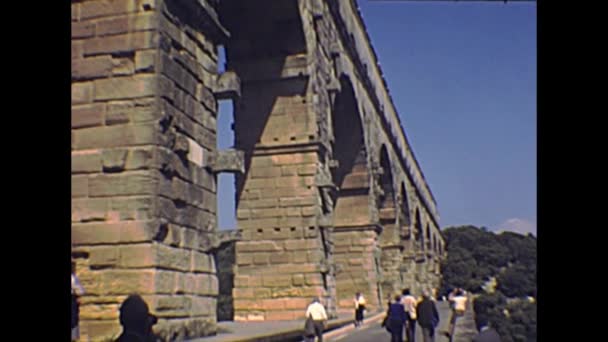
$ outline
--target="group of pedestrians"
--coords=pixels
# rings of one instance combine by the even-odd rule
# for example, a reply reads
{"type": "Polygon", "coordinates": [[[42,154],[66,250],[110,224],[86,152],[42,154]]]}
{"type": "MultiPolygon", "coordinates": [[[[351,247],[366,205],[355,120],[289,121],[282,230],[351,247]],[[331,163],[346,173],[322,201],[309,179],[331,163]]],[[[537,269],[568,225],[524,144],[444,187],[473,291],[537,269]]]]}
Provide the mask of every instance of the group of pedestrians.
{"type": "Polygon", "coordinates": [[[403,342],[404,334],[404,330],[408,342],[415,342],[416,323],[421,326],[424,342],[434,342],[435,330],[439,322],[439,314],[434,301],[431,296],[431,292],[425,290],[422,294],[422,298],[419,300],[412,295],[409,289],[404,289],[401,295],[396,295],[393,301],[389,303],[387,315],[382,325],[391,333],[391,342],[403,342]]]}

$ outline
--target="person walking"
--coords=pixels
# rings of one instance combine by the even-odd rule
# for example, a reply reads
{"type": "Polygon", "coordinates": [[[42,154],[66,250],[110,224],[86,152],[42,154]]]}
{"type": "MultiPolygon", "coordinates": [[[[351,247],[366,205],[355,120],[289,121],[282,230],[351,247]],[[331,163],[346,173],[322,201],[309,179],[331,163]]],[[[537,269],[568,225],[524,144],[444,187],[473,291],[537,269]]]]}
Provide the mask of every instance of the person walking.
{"type": "Polygon", "coordinates": [[[306,314],[306,318],[312,318],[314,326],[315,335],[318,342],[323,342],[323,335],[324,327],[325,323],[328,319],[326,311],[324,307],[320,302],[318,298],[314,298],[311,304],[307,307],[306,314]]]}
{"type": "Polygon", "coordinates": [[[405,331],[406,338],[408,342],[415,342],[416,320],[417,319],[416,312],[417,301],[415,297],[411,293],[409,288],[407,288],[402,291],[402,303],[404,306],[407,318],[406,326],[405,331]]]}
{"type": "Polygon", "coordinates": [[[355,305],[355,327],[358,327],[362,325],[364,318],[364,312],[366,308],[366,303],[365,299],[361,293],[356,293],[354,301],[355,305]]]}
{"type": "Polygon", "coordinates": [[[464,290],[460,288],[456,288],[450,294],[448,298],[451,304],[452,310],[450,321],[448,329],[448,335],[451,341],[453,335],[457,319],[463,316],[466,309],[468,299],[465,295],[464,290]]]}
{"type": "Polygon", "coordinates": [[[401,302],[401,295],[395,295],[394,302],[389,305],[387,319],[385,324],[387,329],[391,334],[391,342],[403,342],[403,333],[407,318],[404,306],[401,302]]]}
{"type": "Polygon", "coordinates": [[[79,297],[85,294],[85,291],[80,282],[76,274],[76,269],[75,262],[72,262],[71,265],[71,322],[71,341],[78,341],[80,337],[79,324],[79,297]]]}
{"type": "Polygon", "coordinates": [[[422,300],[417,306],[416,310],[418,322],[422,329],[424,342],[434,342],[435,329],[439,322],[439,315],[435,303],[431,300],[430,296],[430,292],[425,290],[422,296],[422,300]]]}

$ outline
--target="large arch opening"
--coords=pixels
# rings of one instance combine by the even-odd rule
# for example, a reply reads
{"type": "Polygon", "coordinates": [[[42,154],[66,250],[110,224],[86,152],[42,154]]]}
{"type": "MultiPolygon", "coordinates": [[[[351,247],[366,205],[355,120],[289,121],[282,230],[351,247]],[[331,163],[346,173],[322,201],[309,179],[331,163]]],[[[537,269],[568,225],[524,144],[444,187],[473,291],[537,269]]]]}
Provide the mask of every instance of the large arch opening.
{"type": "Polygon", "coordinates": [[[391,163],[386,145],[381,145],[380,152],[378,178],[379,192],[376,194],[379,217],[379,222],[383,229],[381,237],[383,277],[382,287],[384,293],[393,293],[403,288],[403,278],[402,265],[404,245],[401,242],[400,231],[397,221],[397,209],[393,175],[391,163]]]}
{"type": "Polygon", "coordinates": [[[378,197],[378,203],[380,222],[383,225],[394,224],[397,218],[395,204],[395,193],[393,185],[393,178],[391,165],[386,146],[382,145],[380,153],[380,175],[379,180],[381,191],[378,197]]]}
{"type": "Polygon", "coordinates": [[[332,113],[332,127],[333,131],[332,152],[333,159],[337,161],[337,167],[332,169],[332,180],[339,190],[336,194],[334,216],[334,227],[361,225],[369,223],[369,201],[368,196],[370,187],[369,180],[370,176],[368,171],[367,160],[362,123],[355,96],[351,82],[343,75],[340,79],[341,90],[336,96],[334,103],[334,109],[332,113]]]}
{"type": "Polygon", "coordinates": [[[401,235],[403,240],[409,240],[411,237],[411,224],[410,211],[408,199],[404,181],[400,186],[400,194],[399,198],[400,202],[400,215],[399,215],[401,231],[401,235]]]}
{"type": "MultiPolygon", "coordinates": [[[[230,33],[226,48],[227,70],[235,72],[240,80],[240,98],[234,109],[235,148],[244,152],[244,173],[236,176],[236,190],[237,225],[242,237],[236,244],[236,265],[234,289],[234,319],[238,321],[288,319],[302,316],[305,309],[304,293],[316,293],[326,304],[335,298],[333,279],[326,279],[325,272],[316,268],[317,264],[326,264],[327,255],[322,248],[325,244],[316,222],[318,195],[314,188],[315,171],[318,161],[318,151],[310,143],[315,137],[316,129],[310,107],[307,47],[299,0],[261,0],[255,1],[223,0],[219,2],[219,19],[230,33]],[[304,277],[313,281],[298,284],[299,294],[291,291],[296,282],[283,282],[279,285],[270,280],[277,272],[291,273],[299,272],[304,277]],[[268,294],[270,290],[286,294],[264,298],[265,306],[255,307],[250,305],[250,291],[268,294]],[[306,239],[305,247],[296,253],[282,241],[275,249],[260,250],[259,245],[271,245],[276,240],[288,240],[293,243],[306,239]],[[294,307],[284,308],[282,297],[298,298],[294,307]],[[294,269],[293,263],[303,266],[294,269]],[[237,281],[246,277],[251,281],[237,281]]],[[[330,304],[327,315],[334,315],[330,304]]]]}
{"type": "Polygon", "coordinates": [[[431,237],[431,232],[430,225],[431,224],[427,223],[426,228],[426,248],[430,253],[432,244],[431,237]]]}
{"type": "Polygon", "coordinates": [[[423,232],[422,223],[419,210],[420,209],[416,208],[415,213],[414,231],[414,235],[415,247],[416,251],[422,251],[423,249],[423,232]]]}
{"type": "Polygon", "coordinates": [[[333,159],[331,173],[332,180],[338,191],[334,193],[334,203],[333,218],[335,247],[333,256],[337,268],[336,281],[338,305],[341,309],[351,309],[353,292],[361,292],[368,301],[369,307],[379,307],[383,301],[377,278],[379,271],[379,258],[370,251],[376,247],[377,233],[371,223],[369,205],[370,182],[371,176],[368,165],[362,117],[358,107],[355,91],[348,77],[343,74],[340,78],[340,89],[333,101],[331,120],[331,145],[330,158],[333,159]]]}

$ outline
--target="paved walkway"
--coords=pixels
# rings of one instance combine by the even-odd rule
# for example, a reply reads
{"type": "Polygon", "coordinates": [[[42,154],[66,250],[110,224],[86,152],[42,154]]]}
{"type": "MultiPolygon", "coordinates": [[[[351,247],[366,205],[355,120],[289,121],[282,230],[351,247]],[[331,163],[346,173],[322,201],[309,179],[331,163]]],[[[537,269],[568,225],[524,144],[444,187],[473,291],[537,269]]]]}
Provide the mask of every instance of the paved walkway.
{"type": "MultiPolygon", "coordinates": [[[[346,332],[338,334],[325,334],[328,338],[323,339],[329,342],[337,341],[344,342],[367,342],[371,341],[380,342],[390,340],[390,334],[380,325],[381,319],[373,323],[364,325],[361,329],[352,329],[346,332]]],[[[470,306],[463,317],[457,319],[454,331],[454,336],[451,342],[469,342],[476,333],[472,306],[470,306]]],[[[448,302],[436,302],[440,317],[440,321],[435,333],[435,342],[450,342],[446,334],[449,326],[449,320],[451,316],[451,310],[448,302]]],[[[422,331],[419,325],[417,325],[416,332],[416,341],[420,342],[423,341],[422,331]]]]}
{"type": "MultiPolygon", "coordinates": [[[[218,323],[218,335],[188,340],[188,342],[234,342],[257,341],[286,341],[296,339],[301,336],[304,325],[304,319],[292,321],[274,321],[252,322],[237,322],[227,321],[218,323]]],[[[326,329],[334,329],[346,325],[352,325],[354,317],[354,313],[339,313],[338,318],[328,321],[326,329]]]]}
{"type": "MultiPolygon", "coordinates": [[[[304,320],[294,321],[234,322],[230,321],[218,323],[218,335],[188,340],[188,342],[248,342],[301,341],[304,320]]],[[[356,329],[354,327],[352,313],[340,313],[337,319],[330,320],[327,325],[323,340],[330,341],[353,342],[378,341],[390,340],[390,336],[380,325],[385,313],[368,313],[363,326],[356,329]]],[[[435,342],[470,342],[476,333],[472,305],[469,306],[464,316],[456,321],[454,335],[451,341],[445,334],[448,328],[451,311],[447,302],[436,302],[440,317],[440,323],[436,330],[435,342]]],[[[417,325],[416,334],[416,341],[422,341],[422,330],[417,325]]]]}
{"type": "Polygon", "coordinates": [[[454,335],[451,342],[470,342],[477,333],[472,302],[471,297],[469,297],[467,308],[463,317],[461,317],[456,321],[454,335]]]}

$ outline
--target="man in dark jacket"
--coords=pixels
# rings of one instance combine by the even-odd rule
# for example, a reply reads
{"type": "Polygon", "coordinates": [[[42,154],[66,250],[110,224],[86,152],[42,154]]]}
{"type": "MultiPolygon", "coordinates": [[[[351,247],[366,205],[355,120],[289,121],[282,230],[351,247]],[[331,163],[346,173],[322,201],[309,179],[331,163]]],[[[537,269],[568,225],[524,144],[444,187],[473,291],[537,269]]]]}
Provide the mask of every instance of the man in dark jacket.
{"type": "Polygon", "coordinates": [[[500,336],[498,334],[494,329],[490,327],[488,320],[484,315],[476,315],[475,319],[477,327],[479,331],[478,335],[473,338],[472,342],[501,342],[500,336]]]}
{"type": "Polygon", "coordinates": [[[407,318],[405,308],[401,302],[401,297],[397,294],[393,303],[391,303],[389,307],[386,325],[391,334],[391,342],[403,342],[403,336],[404,328],[407,318]]]}
{"type": "Polygon", "coordinates": [[[120,308],[120,323],[123,327],[123,332],[115,342],[155,342],[159,341],[158,337],[154,335],[152,328],[157,322],[156,316],[150,314],[148,306],[141,296],[137,295],[130,295],[122,304],[120,308]]]}
{"type": "Polygon", "coordinates": [[[422,329],[424,342],[434,342],[435,329],[439,322],[439,315],[435,303],[430,299],[430,295],[429,291],[424,291],[422,301],[418,304],[416,309],[418,322],[422,329]]]}

